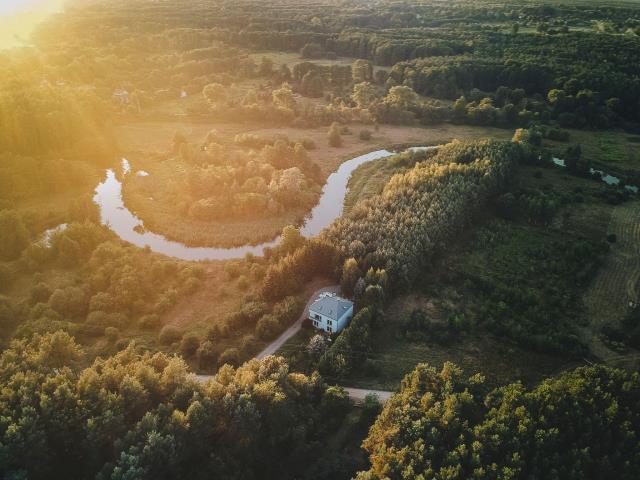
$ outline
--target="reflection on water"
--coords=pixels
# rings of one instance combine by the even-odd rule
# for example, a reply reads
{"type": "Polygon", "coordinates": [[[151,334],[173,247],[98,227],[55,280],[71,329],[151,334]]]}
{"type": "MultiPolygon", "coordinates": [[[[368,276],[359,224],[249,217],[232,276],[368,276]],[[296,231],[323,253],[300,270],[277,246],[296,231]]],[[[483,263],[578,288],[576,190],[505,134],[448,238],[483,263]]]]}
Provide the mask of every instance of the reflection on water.
{"type": "MultiPolygon", "coordinates": [[[[155,252],[186,260],[221,260],[241,258],[248,253],[261,257],[264,247],[276,246],[280,238],[257,245],[248,245],[231,248],[205,247],[190,247],[178,242],[169,240],[163,236],[145,230],[142,220],[125,207],[122,197],[122,184],[113,170],[109,169],[106,173],[106,179],[96,187],[94,199],[100,210],[101,222],[111,228],[120,238],[140,247],[148,247],[155,252]]],[[[328,178],[321,195],[319,202],[310,213],[301,229],[301,233],[306,237],[312,237],[318,234],[342,214],[343,206],[347,190],[347,185],[353,171],[359,166],[367,162],[391,156],[396,153],[386,150],[378,150],[356,157],[345,162],[333,173],[328,178]]],[[[123,176],[132,170],[128,161],[124,158],[121,164],[123,176]]],[[[428,147],[434,150],[438,147],[428,147]]]]}

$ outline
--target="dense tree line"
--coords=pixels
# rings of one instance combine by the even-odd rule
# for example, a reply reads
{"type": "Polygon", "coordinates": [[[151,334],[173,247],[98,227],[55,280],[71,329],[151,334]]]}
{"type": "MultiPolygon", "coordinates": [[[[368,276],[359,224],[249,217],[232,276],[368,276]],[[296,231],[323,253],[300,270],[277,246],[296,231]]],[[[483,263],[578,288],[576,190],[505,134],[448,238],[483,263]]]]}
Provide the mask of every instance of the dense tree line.
{"type": "Polygon", "coordinates": [[[0,56],[0,67],[4,71],[0,83],[0,151],[32,155],[67,149],[83,138],[90,135],[94,137],[93,141],[98,142],[103,134],[101,130],[108,118],[109,109],[106,101],[93,89],[68,84],[60,79],[55,72],[51,72],[42,64],[47,62],[42,54],[29,51],[22,53],[8,51],[0,56]]]}
{"type": "Polygon", "coordinates": [[[391,398],[371,429],[363,445],[370,455],[371,469],[356,476],[359,480],[432,478],[445,479],[521,479],[534,478],[565,479],[634,478],[640,465],[640,402],[640,377],[636,374],[601,366],[579,368],[543,382],[530,390],[519,383],[507,385],[489,392],[479,374],[466,380],[460,369],[447,362],[440,372],[422,363],[402,381],[400,392],[391,398]]]}
{"type": "Polygon", "coordinates": [[[581,127],[605,127],[623,120],[638,122],[637,104],[640,99],[640,85],[637,80],[638,50],[638,37],[603,36],[575,34],[564,37],[494,34],[480,40],[479,45],[472,55],[466,55],[421,59],[398,63],[392,68],[391,77],[396,83],[410,84],[418,93],[439,98],[455,99],[476,90],[490,93],[494,100],[499,88],[522,89],[527,98],[521,95],[518,103],[510,99],[509,104],[518,111],[529,111],[543,120],[555,120],[566,126],[581,127]],[[579,52],[589,52],[589,56],[582,56],[579,52]],[[556,58],[565,58],[561,63],[556,58]]]}
{"type": "MultiPolygon", "coordinates": [[[[113,239],[107,228],[88,221],[84,223],[72,223],[65,230],[54,233],[49,242],[21,243],[23,250],[14,270],[5,280],[12,281],[20,271],[32,273],[34,280],[26,300],[10,305],[11,317],[3,332],[3,343],[12,336],[27,338],[39,333],[51,332],[62,329],[80,338],[111,336],[113,341],[119,339],[120,333],[135,323],[143,329],[155,330],[159,328],[158,316],[174,305],[178,298],[199,288],[203,271],[200,267],[166,258],[113,239]],[[43,273],[51,269],[68,271],[69,281],[53,287],[43,273]]],[[[0,217],[9,221],[12,217],[0,212],[0,217]]]]}
{"type": "MultiPolygon", "coordinates": [[[[260,78],[266,80],[265,88],[239,96],[226,93],[213,111],[228,119],[294,122],[301,126],[359,119],[359,115],[344,110],[344,89],[350,86],[345,65],[302,62],[291,72],[287,65],[277,65],[270,59],[257,60],[247,53],[254,50],[300,51],[307,60],[334,59],[336,55],[369,60],[378,65],[393,66],[388,79],[386,70],[378,69],[376,82],[388,89],[400,85],[413,88],[419,95],[459,101],[452,111],[426,104],[414,114],[426,123],[448,120],[485,125],[528,126],[531,121],[555,122],[572,127],[604,127],[638,121],[639,86],[637,64],[639,19],[634,9],[594,7],[583,11],[570,7],[500,6],[490,10],[464,2],[454,5],[378,6],[371,8],[302,7],[289,4],[266,6],[259,18],[252,14],[251,3],[239,2],[233,5],[193,2],[168,16],[166,7],[143,1],[127,7],[148,19],[143,28],[133,25],[117,3],[97,2],[68,12],[69,25],[51,20],[37,35],[40,50],[32,61],[49,66],[37,71],[47,79],[52,100],[73,93],[74,99],[96,98],[117,112],[141,114],[156,103],[198,94],[210,83],[227,87],[247,79],[260,78]],[[284,82],[293,82],[294,91],[317,99],[330,92],[339,98],[305,112],[270,104],[269,93],[284,82]],[[537,33],[517,33],[520,26],[537,25],[537,33]],[[583,27],[595,19],[603,27],[589,32],[583,27]],[[500,89],[518,92],[506,99],[500,89]],[[93,33],[91,42],[86,40],[85,30],[93,33]],[[573,32],[567,25],[581,28],[573,32]]],[[[407,119],[382,109],[371,111],[378,122],[407,123],[407,119]]],[[[212,113],[204,106],[189,106],[190,114],[201,115],[212,113]]],[[[25,67],[12,58],[7,63],[20,73],[25,67]]],[[[39,122],[55,120],[58,110],[46,107],[52,113],[39,122]]],[[[78,115],[63,124],[71,130],[78,115]]],[[[42,86],[33,84],[29,88],[35,92],[42,86]]]]}
{"type": "Polygon", "coordinates": [[[382,193],[364,201],[332,225],[324,234],[346,255],[356,258],[365,272],[371,266],[385,269],[394,285],[408,284],[422,268],[430,255],[443,245],[470,220],[474,209],[505,184],[518,159],[524,155],[517,144],[490,142],[466,143],[454,142],[441,148],[431,160],[418,163],[410,172],[393,176],[382,193]]]}
{"type": "Polygon", "coordinates": [[[323,447],[325,438],[349,410],[349,400],[342,390],[327,387],[318,375],[307,376],[292,372],[281,358],[269,357],[262,361],[254,360],[237,369],[226,365],[207,383],[198,382],[181,359],[161,354],[142,353],[132,344],[112,357],[96,360],[90,367],[82,368],[84,355],[80,347],[65,333],[58,332],[15,342],[0,355],[0,378],[4,387],[0,395],[0,472],[8,478],[40,479],[61,478],[135,479],[217,478],[224,479],[293,478],[300,474],[323,447]]]}

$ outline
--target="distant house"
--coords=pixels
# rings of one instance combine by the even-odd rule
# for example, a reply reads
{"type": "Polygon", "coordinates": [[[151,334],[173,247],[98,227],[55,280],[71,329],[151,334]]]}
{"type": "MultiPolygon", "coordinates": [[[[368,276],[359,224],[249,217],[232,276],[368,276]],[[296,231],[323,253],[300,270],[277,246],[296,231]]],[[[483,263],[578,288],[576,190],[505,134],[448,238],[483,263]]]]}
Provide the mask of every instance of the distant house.
{"type": "Polygon", "coordinates": [[[309,318],[312,322],[314,327],[329,333],[338,333],[347,325],[353,314],[353,302],[343,298],[339,297],[334,294],[322,294],[309,308],[309,318]]]}

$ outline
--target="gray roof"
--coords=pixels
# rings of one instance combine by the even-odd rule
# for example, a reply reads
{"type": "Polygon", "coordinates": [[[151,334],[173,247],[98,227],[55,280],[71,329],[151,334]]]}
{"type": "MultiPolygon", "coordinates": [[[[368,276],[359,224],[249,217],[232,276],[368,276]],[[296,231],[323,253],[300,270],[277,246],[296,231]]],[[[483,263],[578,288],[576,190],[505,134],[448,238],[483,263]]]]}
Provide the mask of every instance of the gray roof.
{"type": "Polygon", "coordinates": [[[321,314],[333,320],[337,320],[343,316],[346,311],[353,307],[353,303],[352,302],[343,298],[335,296],[325,296],[327,297],[319,298],[309,306],[309,310],[319,314],[321,314]]]}

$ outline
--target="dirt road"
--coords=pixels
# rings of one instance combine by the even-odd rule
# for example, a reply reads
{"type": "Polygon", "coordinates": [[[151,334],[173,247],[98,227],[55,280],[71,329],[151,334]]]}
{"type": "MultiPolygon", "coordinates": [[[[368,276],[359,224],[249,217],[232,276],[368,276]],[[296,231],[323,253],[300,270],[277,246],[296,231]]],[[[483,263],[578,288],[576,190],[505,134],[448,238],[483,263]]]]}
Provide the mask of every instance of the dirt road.
{"type": "MultiPolygon", "coordinates": [[[[309,307],[318,297],[322,293],[329,292],[339,294],[341,289],[337,284],[317,289],[311,296],[298,320],[264,349],[256,355],[255,359],[262,359],[270,355],[274,355],[286,342],[289,339],[299,332],[305,319],[307,318],[309,307]]],[[[367,395],[372,394],[378,397],[379,401],[384,404],[394,392],[385,391],[344,387],[346,391],[354,402],[359,403],[363,401],[367,395]]],[[[198,381],[205,382],[214,376],[213,375],[195,375],[198,381]]]]}
{"type": "Polygon", "coordinates": [[[263,350],[257,354],[255,358],[262,359],[270,355],[274,355],[282,346],[289,339],[299,332],[305,319],[307,318],[309,307],[318,297],[321,293],[325,293],[327,292],[339,294],[341,288],[337,285],[332,285],[330,286],[321,288],[314,292],[307,303],[299,319],[263,350]]]}

